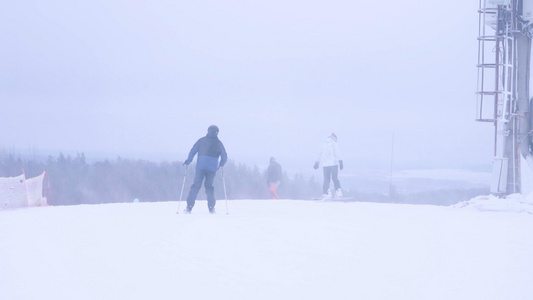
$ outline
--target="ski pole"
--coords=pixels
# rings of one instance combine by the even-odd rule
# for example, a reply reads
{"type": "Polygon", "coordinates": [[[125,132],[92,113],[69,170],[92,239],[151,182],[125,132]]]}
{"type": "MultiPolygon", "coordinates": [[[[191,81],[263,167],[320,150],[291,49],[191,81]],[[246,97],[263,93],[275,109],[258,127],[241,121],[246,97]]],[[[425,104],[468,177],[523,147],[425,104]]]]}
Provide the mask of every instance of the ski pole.
{"type": "Polygon", "coordinates": [[[224,192],[225,198],[226,210],[226,214],[229,214],[228,209],[227,195],[226,188],[224,172],[224,168],[222,166],[222,177],[224,192]]]}
{"type": "Polygon", "coordinates": [[[179,214],[180,206],[181,202],[184,189],[185,181],[186,178],[188,165],[186,165],[185,172],[183,177],[183,181],[181,189],[180,196],[178,204],[178,209],[177,213],[179,214]]]}

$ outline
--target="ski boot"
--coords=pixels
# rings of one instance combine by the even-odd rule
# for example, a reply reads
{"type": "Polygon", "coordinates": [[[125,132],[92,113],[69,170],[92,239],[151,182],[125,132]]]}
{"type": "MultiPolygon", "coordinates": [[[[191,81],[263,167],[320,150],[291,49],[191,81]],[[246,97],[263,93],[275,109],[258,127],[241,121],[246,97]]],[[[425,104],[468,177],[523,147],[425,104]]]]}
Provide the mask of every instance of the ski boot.
{"type": "Polygon", "coordinates": [[[322,202],[323,201],[326,201],[332,199],[331,191],[329,189],[327,194],[323,194],[321,197],[322,202]]]}

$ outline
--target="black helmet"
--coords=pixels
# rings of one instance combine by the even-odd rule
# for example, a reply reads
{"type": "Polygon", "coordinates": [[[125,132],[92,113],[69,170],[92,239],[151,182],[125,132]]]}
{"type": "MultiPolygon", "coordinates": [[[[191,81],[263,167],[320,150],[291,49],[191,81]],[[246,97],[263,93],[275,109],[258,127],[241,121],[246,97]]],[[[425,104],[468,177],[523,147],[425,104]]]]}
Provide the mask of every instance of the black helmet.
{"type": "Polygon", "coordinates": [[[219,129],[216,125],[212,125],[208,127],[208,133],[212,132],[216,134],[218,134],[219,130],[219,129]]]}

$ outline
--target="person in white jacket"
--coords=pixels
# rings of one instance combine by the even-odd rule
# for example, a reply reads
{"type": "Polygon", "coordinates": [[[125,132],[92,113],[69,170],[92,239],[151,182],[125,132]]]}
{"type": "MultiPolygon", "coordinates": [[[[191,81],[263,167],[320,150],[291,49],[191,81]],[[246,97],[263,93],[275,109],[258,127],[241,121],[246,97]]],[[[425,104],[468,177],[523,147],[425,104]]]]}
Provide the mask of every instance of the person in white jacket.
{"type": "Polygon", "coordinates": [[[326,141],[322,146],[320,150],[319,155],[314,165],[314,170],[318,169],[320,165],[323,167],[324,178],[322,199],[328,199],[332,198],[332,194],[329,190],[330,182],[332,178],[334,184],[335,192],[334,196],[338,198],[343,196],[342,191],[338,177],[338,169],[343,170],[343,162],[340,157],[337,144],[337,136],[333,132],[326,140],[326,141]]]}

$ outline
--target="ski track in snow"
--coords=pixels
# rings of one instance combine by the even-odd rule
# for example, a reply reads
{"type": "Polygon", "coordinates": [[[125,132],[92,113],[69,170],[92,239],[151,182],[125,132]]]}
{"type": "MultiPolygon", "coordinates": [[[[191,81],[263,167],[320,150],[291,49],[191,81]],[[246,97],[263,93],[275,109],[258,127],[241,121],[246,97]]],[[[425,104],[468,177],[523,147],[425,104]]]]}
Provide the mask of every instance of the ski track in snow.
{"type": "Polygon", "coordinates": [[[424,206],[354,202],[345,203],[286,200],[248,200],[228,201],[229,215],[225,214],[225,202],[218,200],[216,215],[208,215],[206,201],[198,201],[191,215],[176,214],[177,202],[111,204],[35,208],[0,211],[0,299],[286,299],[533,299],[533,215],[526,213],[479,211],[473,203],[448,207],[424,206]]]}

